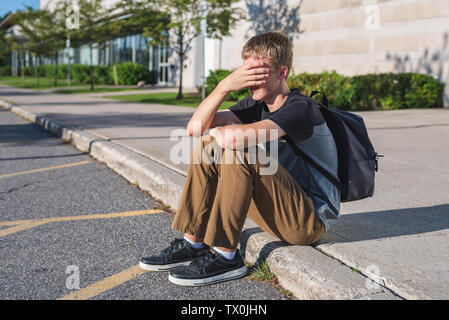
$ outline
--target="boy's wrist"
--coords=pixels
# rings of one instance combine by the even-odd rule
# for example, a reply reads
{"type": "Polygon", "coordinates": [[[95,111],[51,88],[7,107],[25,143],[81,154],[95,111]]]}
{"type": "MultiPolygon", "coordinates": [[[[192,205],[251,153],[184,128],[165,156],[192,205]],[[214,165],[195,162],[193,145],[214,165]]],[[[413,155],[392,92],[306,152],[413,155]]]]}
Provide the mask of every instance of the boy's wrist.
{"type": "Polygon", "coordinates": [[[218,92],[219,93],[227,95],[233,91],[227,88],[225,83],[223,83],[224,79],[220,81],[217,86],[216,89],[218,92]]]}

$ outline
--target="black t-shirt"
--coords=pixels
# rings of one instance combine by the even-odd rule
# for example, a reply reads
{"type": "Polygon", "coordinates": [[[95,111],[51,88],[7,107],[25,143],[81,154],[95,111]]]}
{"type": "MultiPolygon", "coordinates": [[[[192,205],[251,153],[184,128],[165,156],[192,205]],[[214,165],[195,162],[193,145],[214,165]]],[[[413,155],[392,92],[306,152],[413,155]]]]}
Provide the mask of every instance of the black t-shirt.
{"type": "Polygon", "coordinates": [[[298,89],[292,89],[282,106],[274,112],[270,112],[266,104],[263,100],[254,100],[249,96],[240,101],[229,109],[239,118],[242,123],[247,124],[256,122],[267,119],[271,120],[281,127],[292,140],[296,143],[307,139],[311,137],[313,133],[313,127],[325,123],[323,116],[316,106],[316,101],[306,96],[302,95],[298,89]]]}
{"type": "MultiPolygon", "coordinates": [[[[288,97],[280,108],[274,112],[270,112],[264,100],[256,101],[250,96],[240,101],[229,109],[239,118],[242,123],[246,124],[268,119],[272,120],[283,129],[296,146],[335,177],[338,177],[338,155],[336,145],[332,135],[319,109],[315,100],[301,94],[298,89],[292,89],[288,97]]],[[[290,144],[283,136],[278,141],[278,162],[285,168],[312,199],[314,206],[314,210],[325,226],[326,231],[334,224],[339,213],[340,203],[340,190],[320,172],[315,169],[301,156],[296,154],[290,144]]],[[[270,152],[270,143],[266,143],[266,150],[270,152]]]]}

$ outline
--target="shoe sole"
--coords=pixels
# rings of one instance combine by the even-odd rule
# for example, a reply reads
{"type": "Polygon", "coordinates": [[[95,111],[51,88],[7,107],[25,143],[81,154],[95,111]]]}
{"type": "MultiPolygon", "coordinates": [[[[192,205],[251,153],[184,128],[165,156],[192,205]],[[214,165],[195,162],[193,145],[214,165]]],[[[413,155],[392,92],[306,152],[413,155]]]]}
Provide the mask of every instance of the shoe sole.
{"type": "Polygon", "coordinates": [[[148,271],[168,271],[173,270],[180,267],[188,266],[192,261],[185,261],[187,262],[182,262],[170,264],[162,265],[151,265],[140,262],[139,263],[140,268],[141,268],[148,271]]]}
{"type": "Polygon", "coordinates": [[[242,266],[244,267],[211,277],[199,279],[182,279],[173,277],[169,274],[169,281],[176,285],[185,286],[200,286],[213,284],[225,281],[237,279],[242,277],[247,274],[247,266],[242,266]]]}

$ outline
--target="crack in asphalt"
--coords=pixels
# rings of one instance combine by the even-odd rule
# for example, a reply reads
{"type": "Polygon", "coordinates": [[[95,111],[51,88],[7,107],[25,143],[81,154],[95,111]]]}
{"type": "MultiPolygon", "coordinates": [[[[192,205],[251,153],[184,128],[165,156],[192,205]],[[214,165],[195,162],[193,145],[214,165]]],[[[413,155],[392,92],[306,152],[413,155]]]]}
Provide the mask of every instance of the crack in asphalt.
{"type": "Polygon", "coordinates": [[[37,184],[37,183],[46,182],[44,181],[36,181],[38,182],[31,183],[27,183],[23,185],[16,187],[10,189],[6,191],[0,192],[0,194],[7,194],[17,190],[22,189],[30,185],[37,184]]]}

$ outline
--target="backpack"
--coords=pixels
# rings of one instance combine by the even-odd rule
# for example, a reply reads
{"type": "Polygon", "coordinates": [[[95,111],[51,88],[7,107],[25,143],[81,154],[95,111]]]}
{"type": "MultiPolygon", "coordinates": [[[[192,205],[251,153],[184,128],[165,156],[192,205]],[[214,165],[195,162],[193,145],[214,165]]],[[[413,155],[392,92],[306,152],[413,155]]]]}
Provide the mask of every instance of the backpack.
{"type": "MultiPolygon", "coordinates": [[[[340,110],[329,108],[327,97],[323,94],[323,103],[318,102],[318,107],[326,122],[334,138],[337,147],[338,155],[338,175],[339,181],[320,166],[297,147],[295,146],[296,152],[300,155],[327,178],[331,182],[341,190],[341,202],[346,202],[358,200],[373,196],[374,190],[374,180],[375,174],[378,170],[378,158],[383,156],[374,151],[373,145],[370,140],[362,117],[352,113],[340,110]]],[[[319,91],[313,91],[309,97],[312,98],[319,91]]]]}

